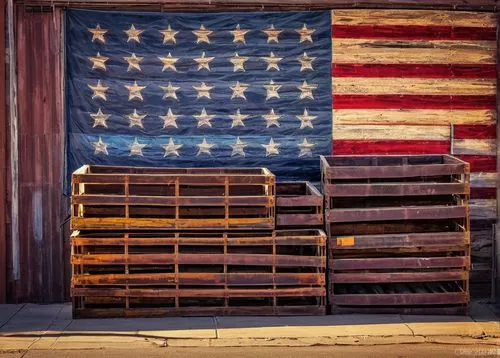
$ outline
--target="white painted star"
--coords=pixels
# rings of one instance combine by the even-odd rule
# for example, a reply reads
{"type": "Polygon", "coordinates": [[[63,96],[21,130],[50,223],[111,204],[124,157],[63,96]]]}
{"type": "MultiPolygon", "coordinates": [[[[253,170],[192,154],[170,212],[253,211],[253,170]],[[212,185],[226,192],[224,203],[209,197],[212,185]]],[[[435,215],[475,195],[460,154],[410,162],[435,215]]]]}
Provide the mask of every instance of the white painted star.
{"type": "Polygon", "coordinates": [[[102,153],[106,155],[109,155],[107,148],[110,145],[102,141],[101,137],[100,136],[97,142],[92,142],[94,149],[94,154],[97,154],[102,153]]]}
{"type": "Polygon", "coordinates": [[[314,99],[313,93],[312,91],[316,89],[317,89],[318,86],[314,84],[308,84],[307,81],[304,81],[301,85],[297,87],[301,92],[300,96],[299,97],[300,99],[304,99],[308,98],[310,99],[314,99]]]}
{"type": "Polygon", "coordinates": [[[163,34],[164,38],[163,39],[163,44],[168,43],[166,42],[171,42],[175,44],[176,42],[175,35],[180,32],[172,29],[170,25],[168,25],[168,28],[163,30],[158,31],[163,34]]]}
{"type": "Polygon", "coordinates": [[[102,85],[100,80],[99,79],[97,83],[95,86],[88,84],[88,87],[93,90],[92,99],[98,98],[102,98],[103,100],[107,100],[106,92],[109,88],[102,85]]]}
{"type": "Polygon", "coordinates": [[[303,55],[304,56],[297,57],[297,58],[301,65],[300,71],[302,72],[303,71],[310,70],[314,71],[312,64],[312,62],[317,58],[315,57],[309,57],[305,51],[303,55]]]}
{"type": "Polygon", "coordinates": [[[273,80],[269,80],[271,81],[263,87],[267,90],[266,99],[267,100],[268,100],[272,98],[280,98],[278,91],[283,86],[276,84],[273,80]]]}
{"type": "Polygon", "coordinates": [[[196,144],[199,149],[197,155],[197,156],[203,153],[210,155],[211,155],[211,150],[214,146],[215,148],[215,144],[211,144],[207,142],[206,138],[203,138],[203,140],[200,144],[196,144]]]}
{"type": "Polygon", "coordinates": [[[232,156],[239,155],[245,157],[245,155],[244,148],[248,146],[248,144],[240,140],[240,139],[239,135],[236,140],[235,144],[230,145],[232,149],[231,157],[232,156]]]}
{"type": "Polygon", "coordinates": [[[194,57],[194,61],[198,63],[198,67],[197,70],[206,69],[209,71],[211,71],[209,64],[209,63],[215,59],[215,57],[206,57],[206,56],[205,52],[203,52],[201,57],[195,58],[194,57]]]}
{"type": "Polygon", "coordinates": [[[294,30],[298,33],[299,33],[300,37],[299,43],[301,43],[307,41],[313,43],[312,36],[312,34],[317,30],[313,29],[308,29],[305,23],[302,28],[294,30]]]}
{"type": "Polygon", "coordinates": [[[208,115],[205,108],[204,107],[199,115],[194,115],[194,116],[198,121],[197,128],[204,126],[212,127],[211,120],[217,116],[213,115],[208,115]]]}
{"type": "Polygon", "coordinates": [[[307,138],[304,138],[303,142],[299,144],[298,145],[298,146],[300,150],[298,157],[308,156],[312,156],[312,148],[317,145],[313,143],[309,143],[307,140],[307,138]]]}
{"type": "Polygon", "coordinates": [[[137,57],[134,52],[132,55],[127,57],[124,57],[124,60],[127,61],[128,65],[127,72],[132,71],[130,70],[135,69],[141,71],[140,62],[145,58],[141,57],[137,57]]]}
{"type": "Polygon", "coordinates": [[[238,80],[235,85],[230,87],[230,88],[233,92],[231,98],[231,99],[238,98],[242,98],[246,100],[245,92],[248,88],[249,87],[247,84],[241,83],[238,80]]]}
{"type": "Polygon", "coordinates": [[[230,58],[230,61],[233,65],[233,72],[241,71],[245,72],[245,68],[244,65],[247,60],[248,62],[249,57],[239,56],[236,52],[234,56],[230,58]]]}
{"type": "Polygon", "coordinates": [[[167,144],[163,144],[162,146],[164,149],[165,150],[164,157],[169,157],[167,156],[173,155],[180,156],[179,151],[180,147],[181,149],[183,145],[181,144],[175,144],[171,136],[169,139],[169,141],[167,144]]]}
{"type": "Polygon", "coordinates": [[[279,43],[279,36],[282,31],[282,30],[276,30],[273,24],[270,25],[272,26],[262,31],[268,36],[267,43],[274,42],[279,43]]]}
{"type": "Polygon", "coordinates": [[[267,66],[266,71],[272,70],[273,69],[279,71],[280,71],[279,64],[279,60],[280,62],[283,58],[275,56],[273,52],[271,52],[269,56],[265,57],[262,57],[262,58],[266,63],[267,61],[267,66]]]}
{"type": "Polygon", "coordinates": [[[99,42],[105,43],[105,39],[104,35],[109,31],[106,29],[102,29],[98,23],[97,26],[94,28],[87,28],[90,33],[91,31],[92,35],[92,42],[94,42],[96,40],[101,41],[99,42]]]}
{"type": "Polygon", "coordinates": [[[168,111],[166,115],[160,116],[159,116],[164,122],[163,128],[166,128],[170,126],[177,128],[178,128],[177,122],[176,122],[178,115],[173,114],[171,108],[168,108],[168,111]]]}
{"type": "Polygon", "coordinates": [[[97,52],[96,56],[90,56],[89,55],[88,60],[92,62],[92,70],[97,69],[103,69],[105,72],[106,70],[106,63],[109,59],[108,57],[100,55],[100,54],[101,53],[97,52]]]}
{"type": "Polygon", "coordinates": [[[266,157],[274,155],[279,155],[279,149],[280,143],[275,143],[272,137],[271,138],[268,144],[262,144],[266,151],[266,157]]]}
{"type": "Polygon", "coordinates": [[[210,90],[211,90],[215,87],[213,86],[208,86],[203,82],[198,86],[193,86],[193,87],[197,92],[197,99],[204,97],[211,99],[210,90]]]}
{"type": "Polygon", "coordinates": [[[208,36],[212,34],[214,32],[209,30],[208,30],[203,26],[205,25],[201,25],[200,28],[200,29],[192,31],[192,32],[196,37],[197,35],[197,40],[196,42],[197,44],[203,42],[210,44],[210,41],[208,36]]]}
{"type": "Polygon", "coordinates": [[[133,23],[129,29],[124,31],[127,35],[128,37],[127,42],[134,41],[140,43],[140,36],[144,31],[145,30],[137,29],[135,27],[133,23]]]}
{"type": "Polygon", "coordinates": [[[313,128],[312,120],[316,119],[318,117],[316,116],[309,115],[309,113],[307,109],[304,109],[304,113],[301,115],[297,115],[296,117],[301,121],[300,128],[301,129],[308,127],[313,128]]]}
{"type": "Polygon", "coordinates": [[[174,86],[169,81],[168,86],[158,86],[165,91],[164,95],[163,95],[162,99],[172,98],[176,100],[178,100],[178,98],[176,92],[176,91],[180,89],[180,87],[174,86]]]}
{"type": "Polygon", "coordinates": [[[139,86],[135,80],[133,85],[125,85],[129,92],[129,97],[128,99],[129,101],[135,98],[137,98],[141,100],[142,102],[143,98],[141,91],[147,87],[148,86],[139,86]]]}
{"type": "Polygon", "coordinates": [[[144,128],[142,121],[147,115],[148,114],[141,115],[140,116],[135,108],[134,111],[126,117],[129,119],[130,123],[129,122],[129,127],[138,126],[141,128],[144,128]]]}
{"type": "Polygon", "coordinates": [[[236,29],[229,32],[234,36],[233,43],[235,43],[240,42],[245,44],[246,43],[245,38],[246,33],[247,33],[251,30],[245,30],[241,29],[239,24],[237,24],[236,29]]]}
{"type": "Polygon", "coordinates": [[[174,57],[173,58],[171,54],[170,51],[166,57],[158,57],[163,64],[162,72],[166,70],[178,71],[176,70],[175,64],[179,59],[180,58],[174,57]]]}
{"type": "Polygon", "coordinates": [[[275,113],[274,109],[271,109],[269,113],[265,115],[261,116],[265,119],[266,123],[266,128],[270,128],[272,126],[280,127],[279,118],[282,116],[275,113]]]}
{"type": "Polygon", "coordinates": [[[107,128],[107,124],[106,122],[110,115],[104,114],[101,109],[100,107],[96,113],[90,113],[90,115],[94,120],[93,128],[97,127],[98,126],[102,126],[107,128]]]}
{"type": "Polygon", "coordinates": [[[245,126],[243,121],[250,117],[249,115],[245,115],[241,114],[240,109],[237,109],[236,113],[234,114],[229,115],[229,116],[232,120],[231,128],[233,128],[237,126],[245,126]]]}
{"type": "Polygon", "coordinates": [[[136,137],[133,143],[128,145],[128,146],[130,150],[129,156],[137,155],[142,156],[143,156],[143,154],[142,150],[146,147],[147,147],[147,144],[140,144],[138,141],[137,137],[136,137]]]}

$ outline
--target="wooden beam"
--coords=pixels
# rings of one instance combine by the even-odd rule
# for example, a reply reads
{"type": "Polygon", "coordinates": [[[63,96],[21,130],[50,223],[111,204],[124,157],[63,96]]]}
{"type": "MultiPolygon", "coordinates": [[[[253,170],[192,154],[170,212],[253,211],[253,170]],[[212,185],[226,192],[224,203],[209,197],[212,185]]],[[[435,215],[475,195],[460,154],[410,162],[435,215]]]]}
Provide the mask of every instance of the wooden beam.
{"type": "Polygon", "coordinates": [[[7,87],[6,76],[6,36],[4,23],[6,19],[5,14],[5,1],[0,4],[0,30],[0,154],[0,243],[0,303],[6,303],[7,273],[6,251],[7,239],[7,158],[9,151],[9,146],[7,142],[7,128],[8,124],[7,117],[7,112],[6,91],[7,87]]]}
{"type": "MultiPolygon", "coordinates": [[[[500,181],[497,176],[496,189],[496,194],[497,198],[496,205],[496,220],[494,241],[493,246],[495,250],[492,255],[496,256],[492,260],[496,265],[496,271],[493,264],[493,270],[492,281],[493,285],[492,290],[492,297],[496,302],[500,302],[500,224],[499,216],[500,212],[500,200],[498,200],[500,193],[500,181]]],[[[496,146],[497,174],[500,167],[500,119],[497,112],[496,135],[496,146]]],[[[500,107],[500,93],[499,89],[500,79],[500,67],[497,62],[497,92],[496,96],[497,100],[497,111],[500,107]]],[[[500,34],[499,30],[500,28],[500,17],[497,13],[497,58],[500,58],[500,34]]]]}
{"type": "Polygon", "coordinates": [[[482,11],[496,11],[496,0],[428,0],[424,1],[410,0],[364,0],[360,1],[348,0],[181,0],[96,0],[14,0],[18,4],[41,6],[54,6],[98,8],[128,7],[137,9],[142,8],[155,9],[163,11],[216,11],[220,10],[231,11],[243,11],[254,10],[258,11],[269,10],[302,10],[344,8],[417,9],[469,10],[482,11]]]}

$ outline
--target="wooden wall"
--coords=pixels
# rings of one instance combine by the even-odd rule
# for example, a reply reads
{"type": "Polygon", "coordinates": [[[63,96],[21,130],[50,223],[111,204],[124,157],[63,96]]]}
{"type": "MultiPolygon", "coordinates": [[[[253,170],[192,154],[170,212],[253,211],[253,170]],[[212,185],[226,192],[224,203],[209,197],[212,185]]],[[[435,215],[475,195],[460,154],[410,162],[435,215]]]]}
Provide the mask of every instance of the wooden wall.
{"type": "Polygon", "coordinates": [[[451,153],[471,163],[472,183],[471,203],[473,264],[472,282],[489,288],[490,266],[492,251],[492,228],[496,214],[496,15],[491,13],[404,10],[334,10],[332,17],[333,55],[332,75],[333,101],[333,154],[396,154],[451,153]]]}

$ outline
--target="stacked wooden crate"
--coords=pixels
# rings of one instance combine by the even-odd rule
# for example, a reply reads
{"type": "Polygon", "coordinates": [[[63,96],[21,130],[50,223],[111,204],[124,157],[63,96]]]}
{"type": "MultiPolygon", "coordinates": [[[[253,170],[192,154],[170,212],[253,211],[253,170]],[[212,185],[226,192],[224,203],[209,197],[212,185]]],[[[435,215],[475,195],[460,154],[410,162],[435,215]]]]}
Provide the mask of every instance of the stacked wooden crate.
{"type": "Polygon", "coordinates": [[[154,168],[85,166],[73,173],[72,194],[72,274],[73,313],[75,317],[109,317],[218,314],[321,314],[325,312],[326,235],[321,230],[275,230],[275,176],[266,169],[172,168],[154,168]]]}
{"type": "Polygon", "coordinates": [[[324,225],[323,202],[324,200],[323,195],[309,182],[306,181],[302,182],[280,182],[276,183],[276,221],[277,228],[283,229],[290,228],[316,228],[323,229],[324,225]]]}
{"type": "Polygon", "coordinates": [[[469,195],[469,164],[448,155],[426,156],[334,156],[321,158],[322,184],[325,197],[325,215],[326,227],[329,238],[328,258],[329,268],[329,300],[333,312],[449,313],[454,314],[465,313],[469,299],[468,281],[470,264],[469,195]]]}

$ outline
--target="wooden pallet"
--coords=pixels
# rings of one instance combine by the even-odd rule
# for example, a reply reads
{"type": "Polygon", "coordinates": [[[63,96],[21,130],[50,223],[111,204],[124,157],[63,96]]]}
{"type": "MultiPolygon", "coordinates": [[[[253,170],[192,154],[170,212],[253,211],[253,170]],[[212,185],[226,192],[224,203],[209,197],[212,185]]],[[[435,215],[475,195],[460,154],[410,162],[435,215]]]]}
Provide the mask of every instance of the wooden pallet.
{"type": "Polygon", "coordinates": [[[277,228],[322,228],[324,224],[323,213],[323,196],[310,182],[280,182],[276,184],[276,220],[277,228]]]}
{"type": "Polygon", "coordinates": [[[71,237],[73,274],[72,281],[73,311],[75,317],[102,317],[225,314],[241,315],[250,314],[262,315],[281,314],[325,314],[326,304],[326,234],[320,230],[284,230],[271,232],[242,232],[220,233],[216,232],[132,233],[75,232],[71,237]]]}
{"type": "Polygon", "coordinates": [[[247,229],[273,229],[275,225],[275,176],[264,168],[249,169],[245,168],[156,168],[93,166],[86,165],[74,172],[72,178],[72,198],[71,229],[86,230],[94,229],[109,230],[173,229],[177,230],[208,229],[212,230],[247,229]]]}

